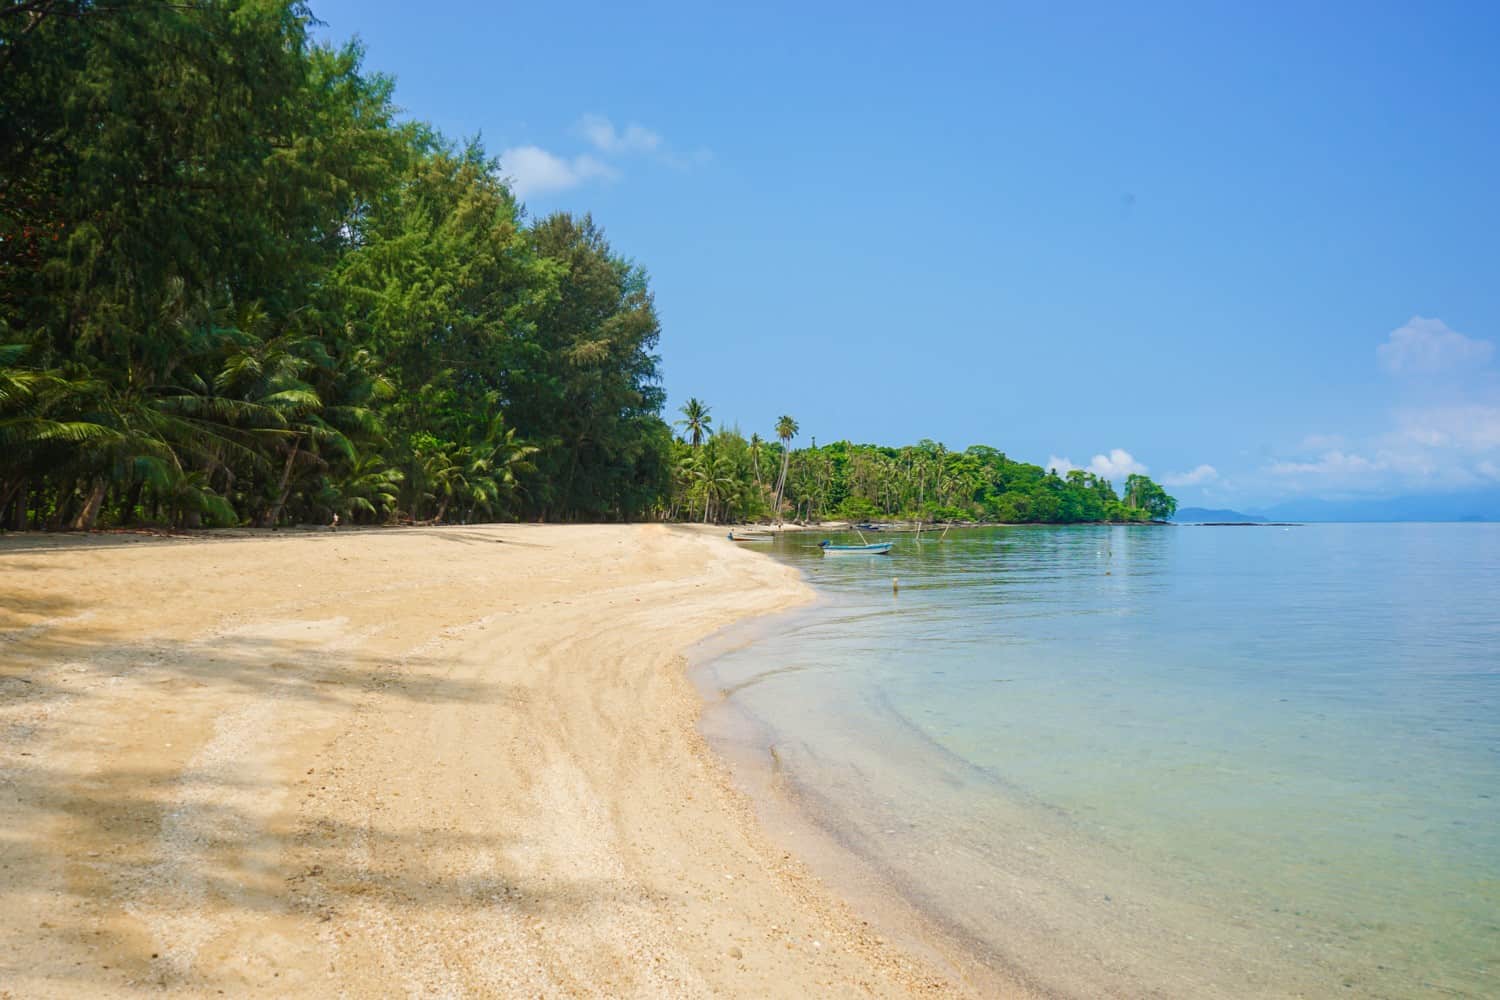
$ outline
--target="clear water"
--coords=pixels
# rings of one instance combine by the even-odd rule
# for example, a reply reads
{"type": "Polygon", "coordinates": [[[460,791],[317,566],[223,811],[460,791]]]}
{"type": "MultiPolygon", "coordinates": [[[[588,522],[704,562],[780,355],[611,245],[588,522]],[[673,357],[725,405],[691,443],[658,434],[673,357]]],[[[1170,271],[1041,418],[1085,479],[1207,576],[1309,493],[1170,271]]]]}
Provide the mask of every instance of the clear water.
{"type": "Polygon", "coordinates": [[[770,552],[801,566],[825,600],[762,627],[758,640],[712,660],[699,676],[726,697],[705,723],[711,735],[742,731],[746,719],[813,820],[963,941],[983,963],[1020,972],[1044,991],[1081,996],[1500,996],[1500,525],[1312,525],[1291,528],[1111,527],[974,529],[919,543],[900,534],[892,557],[822,557],[811,535],[780,538],[770,552]]]}

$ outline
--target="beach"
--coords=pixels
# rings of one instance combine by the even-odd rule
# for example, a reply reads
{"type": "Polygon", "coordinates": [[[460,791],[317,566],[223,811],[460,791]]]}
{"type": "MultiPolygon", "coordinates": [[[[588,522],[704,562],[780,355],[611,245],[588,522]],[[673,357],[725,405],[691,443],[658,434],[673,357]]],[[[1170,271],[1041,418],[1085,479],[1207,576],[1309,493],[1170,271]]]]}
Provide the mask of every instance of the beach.
{"type": "Polygon", "coordinates": [[[691,527],[506,525],[352,531],[227,533],[181,538],[123,534],[0,537],[0,996],[236,995],[655,996],[755,995],[765,997],[962,995],[963,985],[893,948],[767,835],[696,728],[702,702],[684,675],[683,649],[733,621],[798,605],[811,597],[795,570],[691,527]]]}

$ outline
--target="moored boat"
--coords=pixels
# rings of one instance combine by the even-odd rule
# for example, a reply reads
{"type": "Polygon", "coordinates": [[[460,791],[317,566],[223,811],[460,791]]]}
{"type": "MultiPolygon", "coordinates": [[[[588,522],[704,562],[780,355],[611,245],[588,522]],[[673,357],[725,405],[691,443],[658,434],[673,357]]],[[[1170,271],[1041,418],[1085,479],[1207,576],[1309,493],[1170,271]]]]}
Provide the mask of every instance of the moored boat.
{"type": "Polygon", "coordinates": [[[729,540],[736,542],[771,542],[774,536],[768,533],[752,534],[737,534],[732,530],[728,535],[729,540]]]}
{"type": "Polygon", "coordinates": [[[894,543],[887,542],[856,545],[836,545],[826,540],[820,543],[820,547],[825,555],[888,555],[894,543]]]}

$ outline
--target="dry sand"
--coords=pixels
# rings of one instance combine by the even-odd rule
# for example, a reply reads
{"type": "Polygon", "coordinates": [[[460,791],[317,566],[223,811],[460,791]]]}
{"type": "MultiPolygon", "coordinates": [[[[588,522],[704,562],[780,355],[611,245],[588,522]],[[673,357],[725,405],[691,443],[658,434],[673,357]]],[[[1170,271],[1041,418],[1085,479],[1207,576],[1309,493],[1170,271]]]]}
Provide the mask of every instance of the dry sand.
{"type": "Polygon", "coordinates": [[[898,954],[766,837],[695,729],[700,702],[683,674],[682,649],[732,620],[805,601],[808,591],[791,570],[707,533],[678,528],[493,526],[169,540],[126,536],[0,538],[0,997],[242,994],[380,996],[905,996],[956,991],[921,963],[898,954]]]}

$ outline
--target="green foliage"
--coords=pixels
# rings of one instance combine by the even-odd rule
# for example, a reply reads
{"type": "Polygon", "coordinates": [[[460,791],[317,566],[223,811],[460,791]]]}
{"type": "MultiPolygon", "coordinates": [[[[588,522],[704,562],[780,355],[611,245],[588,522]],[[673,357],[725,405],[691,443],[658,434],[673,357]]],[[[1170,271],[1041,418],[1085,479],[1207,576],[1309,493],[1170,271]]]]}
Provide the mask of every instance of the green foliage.
{"type": "Polygon", "coordinates": [[[1150,519],[1161,521],[1170,520],[1177,510],[1177,500],[1168,495],[1163,488],[1143,475],[1132,475],[1127,478],[1125,489],[1125,504],[1131,511],[1144,511],[1150,519]]]}
{"type": "Polygon", "coordinates": [[[661,509],[671,487],[672,447],[653,353],[659,330],[645,272],[614,254],[592,220],[559,215],[531,224],[478,143],[455,147],[426,127],[396,123],[390,80],[362,71],[360,49],[313,43],[307,6],[294,0],[202,0],[193,4],[57,0],[0,11],[0,526],[80,527],[141,521],[181,525],[422,519],[631,518],[661,509]]]}
{"type": "Polygon", "coordinates": [[[748,445],[737,431],[715,433],[697,450],[685,441],[678,441],[678,473],[669,515],[693,519],[747,520],[773,513],[802,520],[837,518],[846,520],[897,519],[936,522],[1060,523],[1165,521],[1175,510],[1175,501],[1146,476],[1130,476],[1123,501],[1109,481],[1078,469],[1062,477],[1031,464],[1013,461],[996,449],[980,445],[955,453],[932,441],[896,448],[840,442],[793,451],[787,446],[797,427],[789,418],[781,418],[776,432],[782,443],[777,464],[784,470],[775,489],[766,489],[757,473],[758,450],[770,449],[755,434],[748,445]],[[725,467],[706,472],[707,457],[722,454],[735,456],[725,467]]]}

